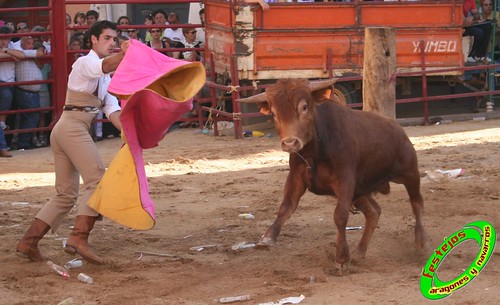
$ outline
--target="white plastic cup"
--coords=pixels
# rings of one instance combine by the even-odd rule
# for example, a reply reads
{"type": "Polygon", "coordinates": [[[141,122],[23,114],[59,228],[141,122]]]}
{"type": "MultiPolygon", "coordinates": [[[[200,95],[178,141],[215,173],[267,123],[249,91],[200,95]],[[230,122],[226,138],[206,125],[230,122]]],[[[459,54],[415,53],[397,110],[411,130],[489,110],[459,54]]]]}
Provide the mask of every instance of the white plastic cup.
{"type": "Polygon", "coordinates": [[[79,273],[78,276],[78,280],[84,283],[89,284],[93,283],[93,279],[89,276],[84,273],[79,273]]]}
{"type": "Polygon", "coordinates": [[[64,266],[65,268],[69,270],[70,269],[82,267],[82,260],[80,259],[75,259],[68,261],[64,266]]]}

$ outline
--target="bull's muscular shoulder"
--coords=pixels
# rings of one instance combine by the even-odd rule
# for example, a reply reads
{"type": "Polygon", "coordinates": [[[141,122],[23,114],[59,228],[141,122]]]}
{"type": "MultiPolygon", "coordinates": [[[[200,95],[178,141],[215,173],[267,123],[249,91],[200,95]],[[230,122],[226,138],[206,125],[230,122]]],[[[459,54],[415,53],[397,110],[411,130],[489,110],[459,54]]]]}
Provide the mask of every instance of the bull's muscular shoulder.
{"type": "Polygon", "coordinates": [[[316,105],[316,129],[320,146],[329,151],[343,150],[352,151],[358,153],[363,152],[378,147],[390,146],[396,149],[402,144],[407,145],[409,140],[404,131],[395,120],[387,118],[377,114],[359,110],[354,110],[344,106],[334,103],[324,103],[316,105]]]}

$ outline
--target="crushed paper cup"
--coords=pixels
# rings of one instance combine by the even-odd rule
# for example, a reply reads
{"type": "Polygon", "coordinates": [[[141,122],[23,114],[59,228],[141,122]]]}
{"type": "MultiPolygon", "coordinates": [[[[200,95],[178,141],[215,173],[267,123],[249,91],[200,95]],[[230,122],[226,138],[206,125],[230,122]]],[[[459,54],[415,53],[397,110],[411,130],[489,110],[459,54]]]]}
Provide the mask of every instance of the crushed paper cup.
{"type": "Polygon", "coordinates": [[[460,169],[446,170],[424,171],[426,173],[428,178],[432,180],[437,180],[445,178],[456,178],[462,175],[464,171],[463,169],[459,168],[460,169]]]}
{"type": "Polygon", "coordinates": [[[261,305],[276,305],[295,304],[299,304],[303,299],[304,301],[305,297],[304,295],[300,295],[299,297],[290,297],[284,298],[276,302],[262,303],[258,304],[261,305]]]}
{"type": "Polygon", "coordinates": [[[241,301],[251,300],[251,299],[250,295],[240,295],[242,296],[228,297],[224,297],[219,299],[219,302],[222,303],[229,303],[241,301]]]}
{"type": "Polygon", "coordinates": [[[253,214],[249,213],[243,213],[238,215],[239,218],[248,219],[253,219],[256,217],[253,214]]]}
{"type": "Polygon", "coordinates": [[[255,247],[257,245],[254,243],[240,242],[235,244],[230,248],[235,251],[240,250],[251,248],[255,247]]]}
{"type": "Polygon", "coordinates": [[[463,174],[463,169],[459,168],[460,169],[446,170],[435,170],[435,172],[442,174],[447,177],[450,178],[455,178],[463,174]]]}

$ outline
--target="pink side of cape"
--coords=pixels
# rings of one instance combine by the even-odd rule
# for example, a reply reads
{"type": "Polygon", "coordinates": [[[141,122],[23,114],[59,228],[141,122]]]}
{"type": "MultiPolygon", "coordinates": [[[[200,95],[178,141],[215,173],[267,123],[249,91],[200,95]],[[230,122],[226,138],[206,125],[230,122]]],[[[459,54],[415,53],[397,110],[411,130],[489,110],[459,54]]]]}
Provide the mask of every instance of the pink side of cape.
{"type": "Polygon", "coordinates": [[[118,67],[114,74],[112,81],[108,87],[108,91],[120,95],[130,95],[148,86],[167,73],[183,65],[190,64],[187,62],[169,57],[155,50],[136,40],[131,40],[131,46],[129,47],[123,60],[118,67]],[[115,75],[119,75],[118,79],[115,75]]]}
{"type": "Polygon", "coordinates": [[[139,183],[140,195],[142,207],[155,219],[155,205],[149,194],[149,189],[146,176],[142,154],[143,149],[151,148],[158,145],[167,132],[169,127],[175,122],[184,114],[191,109],[191,101],[184,103],[175,102],[164,98],[149,90],[141,90],[135,94],[127,101],[122,101],[125,105],[120,116],[123,131],[131,152],[134,161],[139,183]]]}

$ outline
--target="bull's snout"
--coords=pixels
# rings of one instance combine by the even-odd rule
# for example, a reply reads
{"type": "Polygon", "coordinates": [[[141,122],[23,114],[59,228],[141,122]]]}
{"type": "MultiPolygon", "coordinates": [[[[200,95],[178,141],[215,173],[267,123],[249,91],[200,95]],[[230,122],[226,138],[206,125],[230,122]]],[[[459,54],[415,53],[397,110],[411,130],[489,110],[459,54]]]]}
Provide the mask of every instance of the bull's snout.
{"type": "Polygon", "coordinates": [[[281,140],[281,146],[283,151],[289,152],[296,151],[296,152],[300,151],[303,147],[303,143],[299,138],[295,137],[288,137],[281,140]]]}

